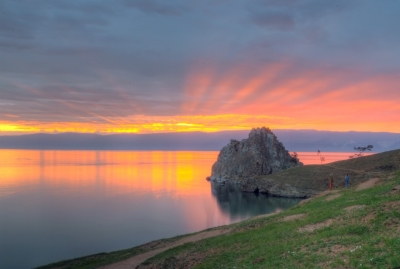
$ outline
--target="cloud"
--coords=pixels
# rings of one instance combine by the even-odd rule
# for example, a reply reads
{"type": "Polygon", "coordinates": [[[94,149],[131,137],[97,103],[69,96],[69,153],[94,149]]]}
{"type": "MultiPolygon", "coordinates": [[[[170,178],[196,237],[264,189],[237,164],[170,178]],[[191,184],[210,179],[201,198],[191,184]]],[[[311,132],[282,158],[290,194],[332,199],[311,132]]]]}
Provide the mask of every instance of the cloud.
{"type": "Polygon", "coordinates": [[[400,70],[400,37],[397,33],[400,18],[396,12],[400,7],[398,1],[322,1],[313,0],[223,1],[190,2],[186,1],[131,1],[119,0],[111,2],[61,0],[49,2],[11,1],[0,1],[0,58],[4,64],[0,65],[0,99],[9,106],[0,106],[0,115],[16,115],[18,120],[41,122],[96,122],[108,123],[137,115],[146,115],[146,117],[245,113],[280,115],[290,108],[310,122],[312,113],[319,114],[323,106],[318,103],[335,99],[334,105],[339,105],[339,98],[346,98],[345,91],[352,93],[348,99],[360,106],[374,100],[379,100],[377,107],[381,108],[391,100],[400,101],[394,82],[400,70]],[[374,87],[381,89],[381,95],[373,91],[374,87]],[[357,100],[358,95],[364,99],[357,100]]]}
{"type": "Polygon", "coordinates": [[[183,6],[185,5],[169,2],[171,1],[153,0],[129,0],[125,1],[125,2],[128,7],[130,7],[135,8],[147,13],[156,13],[160,15],[171,15],[173,16],[182,15],[188,7],[183,6]]]}
{"type": "Polygon", "coordinates": [[[288,30],[292,29],[295,25],[293,15],[289,10],[285,9],[276,9],[274,10],[267,10],[263,12],[255,12],[251,14],[251,21],[257,25],[263,27],[268,27],[275,28],[281,30],[288,30]]]}
{"type": "Polygon", "coordinates": [[[22,6],[17,3],[19,2],[11,1],[0,1],[0,48],[6,51],[15,50],[17,51],[22,50],[30,49],[34,47],[34,31],[37,25],[40,25],[43,21],[42,17],[27,7],[22,6]]]}

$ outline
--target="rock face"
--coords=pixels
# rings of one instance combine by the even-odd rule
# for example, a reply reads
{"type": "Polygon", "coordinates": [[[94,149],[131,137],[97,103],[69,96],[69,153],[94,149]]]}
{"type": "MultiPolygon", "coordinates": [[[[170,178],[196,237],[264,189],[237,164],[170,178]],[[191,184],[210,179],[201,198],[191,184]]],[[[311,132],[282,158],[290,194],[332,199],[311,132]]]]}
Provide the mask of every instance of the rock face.
{"type": "Polygon", "coordinates": [[[248,178],[260,175],[266,175],[280,171],[292,167],[303,165],[297,158],[292,157],[282,144],[278,141],[276,136],[268,128],[262,127],[263,128],[252,129],[248,138],[241,141],[234,140],[232,139],[228,145],[222,148],[218,157],[217,161],[212,168],[212,174],[210,178],[212,181],[223,182],[245,183],[248,178]]]}

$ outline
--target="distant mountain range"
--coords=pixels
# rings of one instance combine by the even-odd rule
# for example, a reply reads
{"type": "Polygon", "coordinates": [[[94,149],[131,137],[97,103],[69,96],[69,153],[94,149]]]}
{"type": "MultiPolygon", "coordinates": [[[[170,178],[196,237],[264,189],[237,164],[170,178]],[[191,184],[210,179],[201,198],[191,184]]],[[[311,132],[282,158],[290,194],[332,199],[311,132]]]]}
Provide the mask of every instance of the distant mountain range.
{"type": "MultiPolygon", "coordinates": [[[[0,148],[7,149],[55,149],[78,150],[219,150],[233,139],[241,140],[247,138],[249,131],[226,131],[211,133],[196,132],[178,133],[136,134],[119,134],[107,135],[75,133],[46,134],[42,133],[16,136],[0,136],[0,148]]],[[[352,152],[354,147],[361,146],[374,145],[373,152],[381,152],[400,148],[400,133],[348,132],[338,132],[307,130],[272,130],[288,151],[347,151],[352,152]]]]}

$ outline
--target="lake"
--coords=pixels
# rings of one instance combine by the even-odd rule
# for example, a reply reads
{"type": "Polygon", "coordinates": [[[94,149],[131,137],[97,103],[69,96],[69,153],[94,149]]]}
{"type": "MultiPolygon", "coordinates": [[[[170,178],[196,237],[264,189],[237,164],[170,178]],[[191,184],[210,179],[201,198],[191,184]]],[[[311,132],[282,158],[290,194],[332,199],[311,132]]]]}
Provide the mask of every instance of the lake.
{"type": "MultiPolygon", "coordinates": [[[[216,161],[219,152],[192,151],[194,152],[120,151],[0,150],[0,268],[30,268],[65,259],[128,248],[154,240],[198,231],[212,227],[234,223],[258,215],[284,210],[298,203],[299,199],[278,198],[240,192],[234,186],[213,184],[204,179],[210,174],[212,164],[216,161]]],[[[307,153],[300,152],[299,157],[305,164],[320,163],[320,159],[315,152],[307,153]]],[[[346,158],[352,153],[325,153],[325,163],[346,158]]]]}

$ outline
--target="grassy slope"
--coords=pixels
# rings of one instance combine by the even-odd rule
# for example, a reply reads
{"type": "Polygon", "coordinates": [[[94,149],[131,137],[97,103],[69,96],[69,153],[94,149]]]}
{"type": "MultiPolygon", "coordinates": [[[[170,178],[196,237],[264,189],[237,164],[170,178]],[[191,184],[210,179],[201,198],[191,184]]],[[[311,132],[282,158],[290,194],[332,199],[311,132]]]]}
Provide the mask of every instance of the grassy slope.
{"type": "MultiPolygon", "coordinates": [[[[183,245],[160,254],[149,260],[139,268],[188,268],[193,266],[197,268],[317,268],[393,268],[400,267],[400,193],[391,193],[392,187],[400,184],[400,150],[396,150],[358,159],[348,160],[320,166],[308,166],[286,170],[273,176],[290,184],[310,185],[309,178],[326,188],[324,176],[332,172],[336,175],[349,172],[351,177],[352,188],[338,191],[341,197],[326,202],[326,197],[318,197],[305,204],[297,206],[277,215],[254,219],[231,225],[232,233],[221,236],[183,245]],[[355,182],[360,182],[373,177],[385,179],[380,186],[358,192],[354,190],[355,182]],[[332,219],[333,225],[308,233],[301,233],[298,229],[310,224],[320,223],[332,219]],[[304,218],[286,222],[280,221],[284,216],[306,213],[304,218]],[[361,209],[348,212],[343,209],[353,205],[366,205],[361,209]],[[396,175],[395,179],[387,179],[388,175],[396,175]],[[394,203],[390,207],[387,203],[394,203]],[[362,246],[353,251],[358,246],[362,246]]],[[[130,249],[94,255],[47,265],[39,268],[96,268],[102,265],[116,262],[167,244],[185,236],[161,240],[130,249]]]]}
{"type": "Polygon", "coordinates": [[[326,190],[328,186],[328,180],[329,174],[334,173],[334,185],[337,187],[344,187],[344,178],[346,173],[348,173],[350,177],[350,184],[354,185],[374,177],[381,177],[394,171],[400,169],[400,149],[354,159],[345,160],[323,165],[309,165],[288,169],[281,172],[265,176],[260,176],[255,179],[260,182],[268,180],[272,180],[281,184],[289,184],[296,187],[314,189],[319,191],[326,190]]]}
{"type": "Polygon", "coordinates": [[[392,187],[400,184],[400,173],[397,173],[393,179],[386,179],[381,185],[358,192],[353,188],[328,195],[342,195],[331,201],[326,200],[327,196],[318,197],[305,204],[297,206],[277,215],[249,220],[232,226],[234,233],[189,244],[164,252],[145,262],[140,268],[218,268],[370,268],[400,268],[400,193],[392,191],[392,187]],[[299,229],[311,224],[323,223],[327,221],[333,221],[330,226],[321,228],[311,232],[300,232],[299,229]],[[283,217],[296,214],[307,214],[302,218],[290,221],[282,221],[283,217]],[[365,206],[348,212],[345,208],[353,205],[365,206]]]}

